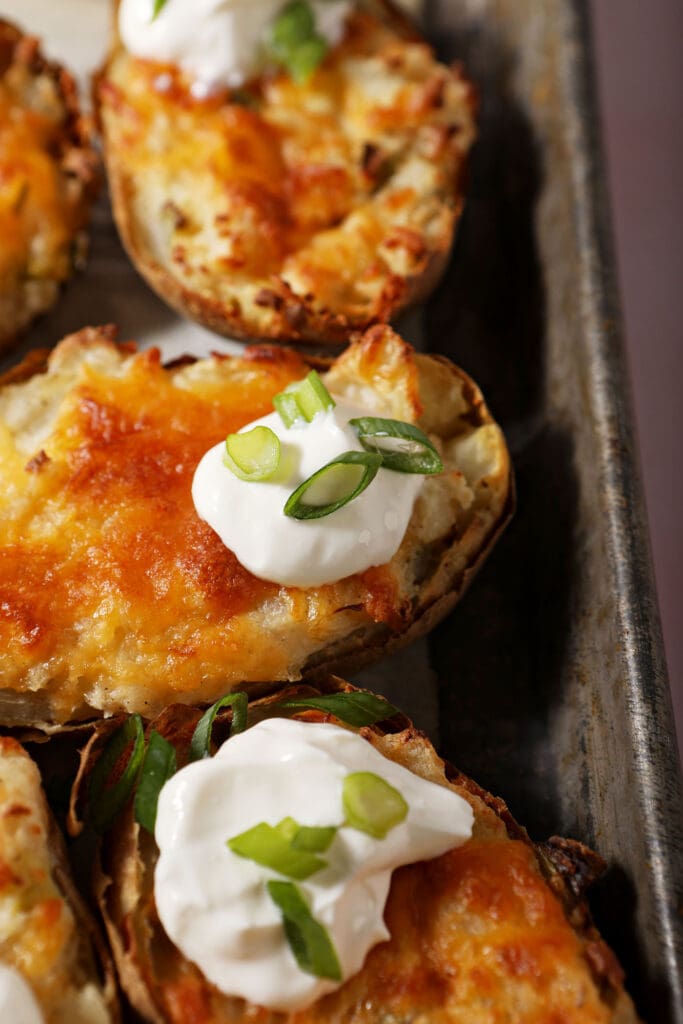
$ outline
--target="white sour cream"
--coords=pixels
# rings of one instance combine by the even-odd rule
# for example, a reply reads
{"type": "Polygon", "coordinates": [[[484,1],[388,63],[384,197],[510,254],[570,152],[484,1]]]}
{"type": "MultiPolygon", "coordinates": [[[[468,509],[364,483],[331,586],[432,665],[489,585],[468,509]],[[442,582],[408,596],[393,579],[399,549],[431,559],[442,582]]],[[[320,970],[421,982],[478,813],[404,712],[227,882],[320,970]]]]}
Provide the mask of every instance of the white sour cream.
{"type": "Polygon", "coordinates": [[[193,481],[192,494],[197,514],[214,529],[226,546],[253,575],[287,586],[311,587],[333,582],[391,560],[403,540],[423,476],[380,469],[371,484],[356,499],[324,518],[301,521],[284,515],[283,508],[290,495],[302,482],[338,455],[350,450],[363,450],[354,428],[347,421],[362,413],[340,402],[334,409],[316,415],[311,423],[300,422],[286,429],[278,413],[269,414],[242,429],[248,430],[257,425],[269,426],[281,440],[281,464],[274,479],[261,482],[244,482],[234,475],[223,463],[224,441],[208,451],[199,463],[193,481]]]}
{"type": "MultiPolygon", "coordinates": [[[[221,86],[236,87],[263,71],[267,63],[267,43],[273,21],[289,0],[168,0],[158,16],[152,21],[154,0],[122,0],[119,9],[119,32],[124,45],[129,52],[139,57],[178,65],[195,80],[195,92],[200,95],[221,86]]],[[[348,0],[312,0],[317,30],[331,46],[339,42],[343,35],[346,16],[351,6],[348,0]]]]}
{"type": "Polygon", "coordinates": [[[314,917],[325,927],[338,955],[344,981],[361,969],[369,949],[390,937],[382,918],[393,870],[402,865],[436,857],[464,843],[471,835],[473,815],[469,804],[449,789],[424,780],[381,755],[359,735],[334,725],[271,718],[226,741],[215,757],[188,765],[163,786],[157,807],[156,840],[160,850],[155,876],[155,899],[162,924],[173,942],[221,991],[276,1010],[291,1011],[304,1007],[343,983],[322,979],[301,971],[287,942],[280,912],[267,892],[266,881],[283,876],[233,853],[225,842],[261,822],[275,825],[287,815],[306,826],[343,826],[342,785],[350,772],[371,771],[399,790],[409,807],[407,817],[381,840],[344,825],[323,855],[328,866],[297,883],[314,917]]]}
{"type": "Polygon", "coordinates": [[[11,966],[0,962],[0,1021],[16,1024],[44,1024],[44,1017],[29,984],[19,972],[11,966]]]}

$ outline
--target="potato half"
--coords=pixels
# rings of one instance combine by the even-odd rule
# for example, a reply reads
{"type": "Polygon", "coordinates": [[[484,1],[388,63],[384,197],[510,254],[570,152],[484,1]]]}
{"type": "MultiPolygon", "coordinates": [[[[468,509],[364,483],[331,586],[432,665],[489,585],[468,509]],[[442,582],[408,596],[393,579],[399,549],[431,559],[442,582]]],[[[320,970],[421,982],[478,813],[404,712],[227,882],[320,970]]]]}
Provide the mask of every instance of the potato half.
{"type": "MultiPolygon", "coordinates": [[[[579,843],[556,838],[537,846],[514,821],[505,805],[439,759],[426,737],[400,715],[378,727],[365,727],[359,731],[380,753],[428,780],[453,789],[472,806],[475,817],[473,836],[464,845],[436,859],[404,867],[395,872],[384,917],[392,938],[371,950],[360,973],[305,1010],[290,1014],[272,1012],[220,993],[168,939],[155,912],[154,869],[158,853],[153,837],[136,824],[129,806],[103,841],[95,883],[123,989],[143,1019],[158,1024],[166,1022],[291,1024],[492,1024],[503,1020],[510,1024],[635,1024],[637,1017],[623,986],[623,976],[616,959],[592,925],[584,897],[586,885],[603,869],[601,859],[579,843]]],[[[150,725],[176,746],[179,767],[187,762],[189,743],[200,712],[177,704],[150,725]]],[[[250,704],[250,720],[293,713],[277,707],[282,691],[250,704]]],[[[325,693],[353,688],[331,676],[319,688],[325,693]]],[[[98,756],[98,746],[92,743],[80,780],[81,785],[98,756]]],[[[306,711],[296,716],[313,721],[337,720],[320,712],[306,711]]],[[[316,694],[312,687],[296,687],[286,695],[316,694]]]]}
{"type": "Polygon", "coordinates": [[[85,256],[85,229],[99,181],[99,162],[91,145],[89,132],[80,114],[75,85],[67,71],[42,57],[37,40],[0,18],[0,352],[7,347],[28,327],[35,317],[53,307],[61,287],[85,256]]]}
{"type": "Polygon", "coordinates": [[[333,392],[363,404],[363,394],[395,418],[420,424],[441,451],[445,473],[425,478],[403,541],[391,562],[330,584],[304,589],[282,586],[253,577],[196,512],[191,495],[192,476],[203,453],[240,427],[271,410],[272,397],[313,365],[296,352],[278,347],[253,347],[240,357],[220,356],[163,367],[157,349],[136,354],[133,346],[117,346],[106,329],[87,329],[62,341],[48,357],[34,356],[0,383],[0,722],[8,724],[58,723],[126,710],[152,715],[174,700],[205,705],[236,684],[292,679],[350,658],[370,660],[428,630],[454,605],[508,519],[512,509],[512,477],[507,447],[475,384],[449,361],[417,354],[387,326],[375,326],[329,365],[325,381],[333,392]]]}
{"type": "Polygon", "coordinates": [[[46,804],[38,769],[24,748],[13,738],[2,736],[0,740],[0,961],[18,970],[29,983],[44,1014],[46,1024],[108,1024],[119,1019],[112,972],[105,981],[99,972],[92,939],[107,968],[111,965],[108,953],[104,953],[92,920],[71,881],[62,837],[46,804]]]}
{"type": "Polygon", "coordinates": [[[431,49],[388,4],[363,4],[349,17],[347,35],[306,83],[297,84],[285,73],[264,75],[241,90],[196,100],[179,68],[136,59],[116,41],[96,89],[115,219],[128,254],[151,286],[173,307],[218,332],[233,337],[340,343],[355,329],[388,320],[406,306],[425,297],[434,286],[446,262],[463,202],[463,169],[474,135],[474,91],[459,69],[438,64],[431,49]]]}

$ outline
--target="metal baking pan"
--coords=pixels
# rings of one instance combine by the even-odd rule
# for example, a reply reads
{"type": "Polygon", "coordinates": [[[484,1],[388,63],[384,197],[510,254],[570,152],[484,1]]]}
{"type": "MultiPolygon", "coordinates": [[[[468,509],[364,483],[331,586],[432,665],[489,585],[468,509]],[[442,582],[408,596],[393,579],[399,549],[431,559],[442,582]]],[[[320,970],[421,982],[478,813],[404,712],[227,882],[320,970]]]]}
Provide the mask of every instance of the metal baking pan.
{"type": "MultiPolygon", "coordinates": [[[[626,968],[628,986],[644,1020],[683,1024],[682,807],[680,777],[637,462],[614,276],[592,77],[588,17],[585,0],[426,0],[424,28],[446,59],[461,59],[481,92],[480,139],[472,158],[469,196],[453,260],[438,293],[401,327],[421,347],[450,356],[476,377],[507,433],[515,461],[518,486],[518,514],[464,601],[430,637],[355,679],[387,692],[429,732],[445,756],[495,794],[502,795],[536,840],[554,833],[580,838],[605,856],[609,869],[591,899],[598,924],[626,968]]],[[[220,346],[222,342],[182,322],[148,291],[124,259],[104,203],[98,211],[89,272],[71,287],[58,309],[37,326],[23,348],[49,343],[86,323],[115,320],[145,344],[162,341],[167,354],[220,346]]],[[[107,5],[93,0],[67,0],[56,19],[49,0],[7,0],[2,11],[30,24],[83,72],[94,67],[106,33],[107,5]]]]}
{"type": "MultiPolygon", "coordinates": [[[[583,0],[432,0],[425,11],[426,30],[447,59],[461,58],[481,93],[481,136],[472,160],[469,197],[454,258],[442,286],[421,314],[425,347],[453,358],[475,377],[508,435],[517,472],[518,508],[516,518],[462,604],[426,642],[421,662],[425,683],[436,687],[441,752],[488,789],[504,796],[535,839],[554,833],[576,837],[597,849],[610,865],[592,900],[598,924],[626,968],[627,983],[643,1018],[651,1022],[683,1021],[683,817],[678,760],[638,467],[601,161],[587,7],[583,0]]],[[[410,704],[410,686],[402,687],[403,702],[410,704]]]]}

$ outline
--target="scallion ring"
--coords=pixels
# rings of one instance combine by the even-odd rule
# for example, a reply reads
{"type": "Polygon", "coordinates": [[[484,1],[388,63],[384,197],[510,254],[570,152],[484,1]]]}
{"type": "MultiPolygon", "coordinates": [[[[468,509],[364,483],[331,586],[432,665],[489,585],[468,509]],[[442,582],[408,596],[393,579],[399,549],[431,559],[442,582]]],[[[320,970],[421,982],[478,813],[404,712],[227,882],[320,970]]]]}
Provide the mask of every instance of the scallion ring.
{"type": "Polygon", "coordinates": [[[285,934],[293,954],[301,970],[312,975],[337,981],[342,981],[341,968],[336,951],[325,928],[313,916],[299,888],[291,882],[272,880],[267,882],[267,889],[270,896],[282,913],[285,934]]]}
{"type": "Polygon", "coordinates": [[[327,41],[316,31],[315,16],[311,6],[306,0],[294,0],[282,9],[273,22],[270,41],[270,49],[275,58],[291,75],[296,82],[305,82],[324,58],[328,49],[327,41]]]}
{"type": "Polygon", "coordinates": [[[91,774],[88,791],[88,822],[96,833],[101,834],[107,830],[127,801],[133,789],[143,757],[145,747],[142,720],[140,714],[134,714],[127,719],[109,738],[91,774]],[[108,785],[112,775],[120,760],[131,745],[133,745],[125,765],[116,779],[108,785]]]}
{"type": "Polygon", "coordinates": [[[344,506],[361,494],[371,483],[382,463],[382,456],[377,453],[349,451],[333,459],[305,480],[289,497],[284,507],[284,514],[297,519],[304,520],[324,517],[344,506]]]}
{"type": "Polygon", "coordinates": [[[260,425],[242,433],[228,434],[226,441],[226,449],[223,459],[226,466],[241,480],[255,482],[267,480],[276,472],[280,462],[280,443],[276,434],[268,427],[260,425]]]}
{"type": "Polygon", "coordinates": [[[315,370],[311,370],[305,378],[291,384],[282,392],[273,398],[273,404],[286,427],[292,427],[298,420],[302,419],[310,423],[318,413],[334,408],[336,403],[328,391],[319,375],[315,370]]]}
{"type": "Polygon", "coordinates": [[[379,839],[385,838],[389,831],[402,822],[408,814],[408,805],[398,790],[393,787],[380,776],[370,772],[357,772],[347,775],[343,782],[342,799],[347,825],[379,839]]]}
{"type": "Polygon", "coordinates": [[[438,452],[428,436],[415,425],[398,420],[372,417],[361,417],[349,420],[350,425],[357,430],[360,442],[367,451],[377,452],[381,454],[383,467],[398,472],[429,475],[442,472],[444,467],[438,452]]]}
{"type": "Polygon", "coordinates": [[[201,717],[193,733],[190,748],[190,762],[210,757],[211,735],[214,721],[218,712],[225,707],[232,707],[232,719],[230,736],[245,730],[247,725],[248,699],[246,692],[239,691],[228,695],[215,702],[201,717]]]}
{"type": "Polygon", "coordinates": [[[336,832],[336,827],[318,828],[300,826],[293,818],[285,818],[275,826],[262,822],[226,841],[229,849],[238,856],[245,858],[293,879],[304,880],[324,868],[328,863],[316,854],[328,848],[336,832]]]}

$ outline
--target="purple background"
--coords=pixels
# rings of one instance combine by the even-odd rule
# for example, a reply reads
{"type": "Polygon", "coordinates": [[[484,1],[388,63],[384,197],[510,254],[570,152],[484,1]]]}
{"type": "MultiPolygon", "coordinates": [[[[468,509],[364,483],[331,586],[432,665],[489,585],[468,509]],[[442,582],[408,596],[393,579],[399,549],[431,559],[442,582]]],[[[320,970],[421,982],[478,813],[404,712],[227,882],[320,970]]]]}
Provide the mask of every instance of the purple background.
{"type": "Polygon", "coordinates": [[[679,0],[592,0],[597,72],[627,348],[629,357],[660,608],[681,754],[683,760],[683,479],[681,449],[683,442],[683,117],[683,3],[679,0]]]}

